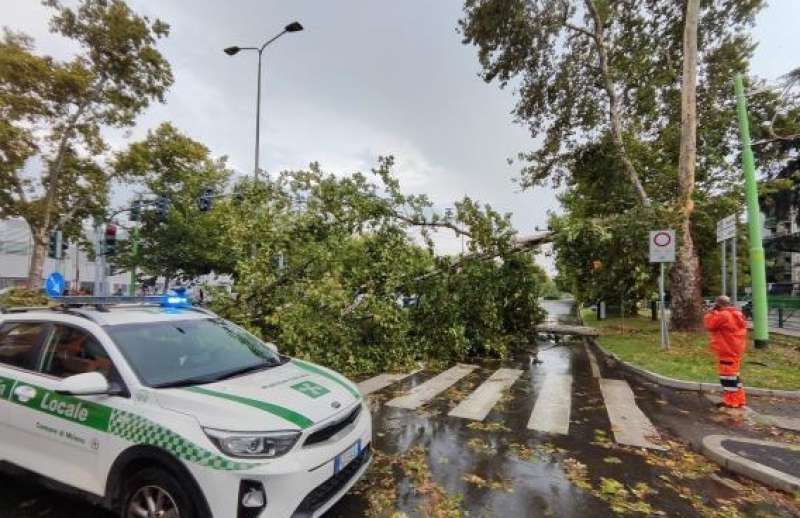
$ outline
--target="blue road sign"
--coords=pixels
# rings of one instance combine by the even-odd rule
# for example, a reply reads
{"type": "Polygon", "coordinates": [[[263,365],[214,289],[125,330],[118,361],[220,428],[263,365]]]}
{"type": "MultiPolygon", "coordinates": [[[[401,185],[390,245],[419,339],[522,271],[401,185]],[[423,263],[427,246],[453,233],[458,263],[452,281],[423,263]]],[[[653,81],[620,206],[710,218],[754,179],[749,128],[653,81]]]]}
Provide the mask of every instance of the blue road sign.
{"type": "Polygon", "coordinates": [[[50,297],[59,297],[63,294],[65,286],[65,280],[63,276],[57,272],[53,272],[46,280],[45,285],[45,289],[47,293],[50,297]]]}

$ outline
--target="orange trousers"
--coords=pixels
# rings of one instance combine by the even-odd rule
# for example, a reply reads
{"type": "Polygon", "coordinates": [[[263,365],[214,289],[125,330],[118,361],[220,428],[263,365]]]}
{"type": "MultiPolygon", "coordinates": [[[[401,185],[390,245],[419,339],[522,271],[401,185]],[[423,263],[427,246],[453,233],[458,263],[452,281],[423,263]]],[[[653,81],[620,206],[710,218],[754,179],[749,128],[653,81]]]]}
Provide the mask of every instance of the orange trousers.
{"type": "Polygon", "coordinates": [[[718,370],[721,384],[723,388],[723,402],[727,407],[737,408],[745,406],[746,402],[746,398],[740,375],[740,371],[742,356],[718,356],[718,370]]]}

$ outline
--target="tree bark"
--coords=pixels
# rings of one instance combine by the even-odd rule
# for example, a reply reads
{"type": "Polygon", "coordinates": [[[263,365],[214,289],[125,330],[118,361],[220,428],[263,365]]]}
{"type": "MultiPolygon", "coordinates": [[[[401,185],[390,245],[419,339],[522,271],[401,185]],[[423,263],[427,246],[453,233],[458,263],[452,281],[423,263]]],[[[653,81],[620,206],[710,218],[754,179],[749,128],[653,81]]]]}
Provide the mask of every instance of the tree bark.
{"type": "Polygon", "coordinates": [[[47,231],[41,228],[35,228],[29,224],[31,234],[33,243],[29,268],[29,272],[27,284],[29,289],[38,289],[42,287],[43,269],[45,258],[45,254],[47,239],[47,231]]]}
{"type": "Polygon", "coordinates": [[[696,101],[697,63],[698,59],[697,40],[699,8],[699,0],[687,0],[683,40],[683,72],[681,98],[681,135],[678,180],[678,215],[680,219],[676,263],[671,272],[672,327],[681,330],[690,330],[699,328],[702,324],[703,309],[702,304],[702,273],[691,233],[691,219],[694,208],[693,197],[695,186],[696,148],[696,128],[697,124],[696,101]]]}

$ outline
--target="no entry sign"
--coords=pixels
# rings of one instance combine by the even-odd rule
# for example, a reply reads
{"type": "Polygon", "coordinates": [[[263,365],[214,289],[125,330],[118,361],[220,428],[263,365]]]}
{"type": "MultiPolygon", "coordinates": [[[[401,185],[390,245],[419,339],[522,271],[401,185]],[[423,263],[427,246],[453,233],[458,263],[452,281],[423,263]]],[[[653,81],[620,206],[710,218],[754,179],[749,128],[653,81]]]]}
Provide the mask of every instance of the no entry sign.
{"type": "Polygon", "coordinates": [[[673,230],[667,229],[663,230],[651,231],[649,239],[650,262],[656,263],[671,262],[675,262],[675,234],[673,230]]]}

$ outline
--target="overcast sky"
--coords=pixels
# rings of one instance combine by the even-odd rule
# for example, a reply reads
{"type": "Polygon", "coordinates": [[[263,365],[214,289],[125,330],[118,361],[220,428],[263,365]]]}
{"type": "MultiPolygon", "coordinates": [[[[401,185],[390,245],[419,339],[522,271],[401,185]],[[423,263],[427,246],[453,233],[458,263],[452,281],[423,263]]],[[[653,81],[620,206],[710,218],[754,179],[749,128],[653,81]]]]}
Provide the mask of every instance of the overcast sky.
{"type": "MultiPolygon", "coordinates": [[[[292,20],[299,20],[307,30],[282,37],[265,52],[262,116],[262,167],[271,172],[305,167],[310,161],[319,161],[324,169],[339,174],[371,168],[380,154],[395,154],[402,185],[407,192],[427,192],[441,208],[466,194],[514,214],[513,221],[522,233],[531,233],[536,225],[545,226],[547,211],[558,209],[554,192],[548,187],[522,192],[512,182],[519,168],[506,160],[534,145],[525,129],[514,124],[509,113],[514,103],[514,95],[476,77],[479,69],[475,48],[463,45],[455,29],[463,1],[289,0],[128,0],[138,12],[158,17],[172,25],[171,35],[160,47],[174,68],[175,81],[165,105],[155,105],[141,116],[130,138],[141,138],[147,130],[168,119],[193,137],[207,144],[216,155],[229,155],[231,166],[246,175],[253,171],[253,159],[257,55],[246,52],[229,58],[221,49],[230,45],[257,46],[292,20]]],[[[770,6],[759,16],[755,37],[760,44],[753,62],[754,73],[771,80],[800,65],[797,50],[796,26],[800,16],[800,0],[770,0],[770,6]]],[[[73,48],[47,32],[48,11],[35,0],[0,0],[1,23],[34,36],[40,50],[58,57],[67,57],[73,48]]],[[[456,239],[441,239],[443,250],[460,248],[456,239]]],[[[116,146],[124,143],[120,134],[111,140],[116,146]]]]}

